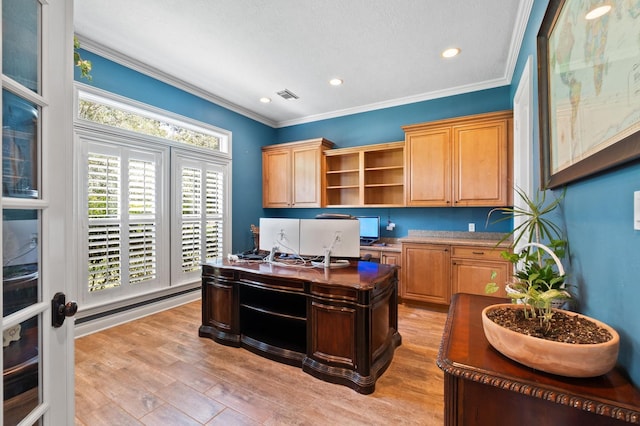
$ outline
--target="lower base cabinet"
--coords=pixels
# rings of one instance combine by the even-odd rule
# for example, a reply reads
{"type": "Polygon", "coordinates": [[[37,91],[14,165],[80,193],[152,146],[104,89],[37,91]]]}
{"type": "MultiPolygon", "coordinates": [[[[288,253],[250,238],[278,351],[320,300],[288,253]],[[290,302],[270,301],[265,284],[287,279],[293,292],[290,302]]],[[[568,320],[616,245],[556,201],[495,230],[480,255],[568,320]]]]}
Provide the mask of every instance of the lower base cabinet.
{"type": "Polygon", "coordinates": [[[402,243],[402,283],[400,295],[402,301],[423,302],[432,304],[449,305],[452,295],[459,293],[466,293],[484,295],[486,284],[492,281],[498,283],[500,290],[492,295],[496,297],[506,297],[504,285],[511,275],[512,264],[502,258],[500,253],[503,249],[483,246],[413,243],[402,243]]]}
{"type": "Polygon", "coordinates": [[[452,246],[452,294],[459,293],[466,293],[484,295],[486,283],[493,282],[498,283],[499,291],[491,295],[497,297],[507,297],[504,286],[511,274],[512,268],[512,264],[501,257],[500,253],[501,249],[483,247],[467,246],[452,246]]]}
{"type": "Polygon", "coordinates": [[[403,243],[402,248],[402,287],[401,300],[406,301],[412,301],[442,304],[448,304],[450,299],[450,250],[448,245],[437,245],[417,243],[403,243]]]}

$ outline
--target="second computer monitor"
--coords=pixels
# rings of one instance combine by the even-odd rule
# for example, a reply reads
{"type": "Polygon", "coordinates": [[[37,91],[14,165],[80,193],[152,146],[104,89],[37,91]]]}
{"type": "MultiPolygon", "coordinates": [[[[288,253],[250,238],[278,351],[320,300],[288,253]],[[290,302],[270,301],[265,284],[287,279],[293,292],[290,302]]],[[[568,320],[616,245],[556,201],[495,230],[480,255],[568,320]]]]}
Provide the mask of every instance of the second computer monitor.
{"type": "Polygon", "coordinates": [[[300,254],[307,256],[324,256],[329,249],[331,257],[342,258],[359,258],[360,254],[359,221],[352,219],[300,219],[300,254]]]}

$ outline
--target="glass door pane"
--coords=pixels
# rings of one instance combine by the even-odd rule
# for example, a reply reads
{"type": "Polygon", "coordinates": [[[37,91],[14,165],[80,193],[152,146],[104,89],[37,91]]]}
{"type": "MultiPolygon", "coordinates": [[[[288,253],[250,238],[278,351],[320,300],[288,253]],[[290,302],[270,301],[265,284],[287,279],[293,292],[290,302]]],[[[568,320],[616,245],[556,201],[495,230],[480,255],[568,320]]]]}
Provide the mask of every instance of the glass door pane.
{"type": "Polygon", "coordinates": [[[2,194],[5,197],[38,198],[38,138],[39,106],[3,88],[2,95],[2,159],[3,183],[2,194]]]}
{"type": "Polygon", "coordinates": [[[23,86],[35,92],[40,93],[40,84],[39,80],[40,70],[40,33],[40,12],[41,6],[39,0],[2,0],[2,64],[3,74],[13,79],[23,86]]]}
{"type": "Polygon", "coordinates": [[[2,245],[3,267],[2,271],[3,285],[3,390],[4,424],[15,424],[39,405],[40,397],[41,355],[39,350],[41,346],[41,315],[32,316],[24,310],[40,301],[39,269],[39,243],[40,227],[37,210],[3,209],[3,241],[2,245]]]}

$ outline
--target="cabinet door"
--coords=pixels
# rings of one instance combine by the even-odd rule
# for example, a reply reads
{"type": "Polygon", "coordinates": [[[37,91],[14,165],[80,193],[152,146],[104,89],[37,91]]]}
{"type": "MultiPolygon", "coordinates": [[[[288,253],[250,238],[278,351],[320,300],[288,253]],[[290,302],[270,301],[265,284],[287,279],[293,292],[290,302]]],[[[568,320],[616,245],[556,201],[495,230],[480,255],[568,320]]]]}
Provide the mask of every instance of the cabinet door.
{"type": "Polygon", "coordinates": [[[203,324],[209,325],[222,332],[230,333],[238,331],[234,329],[238,326],[233,322],[234,314],[233,309],[234,303],[233,292],[233,286],[229,284],[225,285],[217,282],[213,279],[209,278],[204,280],[204,290],[206,293],[204,298],[207,302],[203,311],[204,315],[203,324]]]}
{"type": "Polygon", "coordinates": [[[455,206],[507,206],[508,198],[507,192],[508,186],[508,127],[509,119],[480,122],[462,126],[453,127],[454,183],[453,194],[455,206]]]}
{"type": "Polygon", "coordinates": [[[287,149],[285,150],[276,150],[263,152],[263,171],[262,175],[263,183],[263,207],[268,208],[273,208],[290,207],[291,203],[291,188],[290,184],[291,174],[291,151],[287,149]]]}
{"type": "Polygon", "coordinates": [[[449,246],[443,245],[415,244],[403,244],[402,257],[402,295],[403,300],[409,300],[443,304],[448,304],[450,299],[450,255],[449,246]]]}
{"type": "Polygon", "coordinates": [[[312,357],[325,363],[337,364],[350,369],[357,369],[357,353],[358,347],[356,339],[357,319],[356,311],[353,307],[337,306],[312,301],[310,312],[311,346],[309,352],[312,357]]]}
{"type": "Polygon", "coordinates": [[[405,142],[406,162],[407,196],[406,205],[411,206],[451,206],[451,131],[450,126],[411,133],[407,133],[405,142]]]}
{"type": "Polygon", "coordinates": [[[498,297],[506,297],[504,287],[510,275],[509,271],[511,264],[507,262],[488,262],[469,259],[454,259],[452,262],[452,294],[459,293],[466,293],[482,295],[486,295],[484,290],[487,283],[494,282],[499,286],[500,290],[492,295],[498,297]],[[493,272],[496,272],[496,277],[491,279],[493,272]]]}
{"type": "Polygon", "coordinates": [[[321,153],[320,149],[316,147],[310,148],[295,148],[291,151],[292,169],[291,186],[292,184],[292,207],[321,207],[321,190],[320,186],[321,172],[321,153]]]}

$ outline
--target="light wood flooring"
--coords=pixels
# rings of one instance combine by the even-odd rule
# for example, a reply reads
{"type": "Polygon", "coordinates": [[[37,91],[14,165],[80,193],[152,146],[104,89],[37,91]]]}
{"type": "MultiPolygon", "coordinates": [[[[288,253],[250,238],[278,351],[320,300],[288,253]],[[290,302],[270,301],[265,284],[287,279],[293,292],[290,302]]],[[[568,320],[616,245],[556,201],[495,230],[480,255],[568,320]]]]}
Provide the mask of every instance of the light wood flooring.
{"type": "Polygon", "coordinates": [[[391,425],[443,425],[443,374],[435,362],[446,317],[445,313],[399,305],[399,331],[403,339],[389,368],[378,380],[374,394],[361,395],[347,387],[324,382],[305,373],[301,369],[265,359],[244,349],[223,346],[207,338],[197,337],[201,320],[201,305],[198,301],[81,338],[76,340],[76,425],[391,425]]]}

